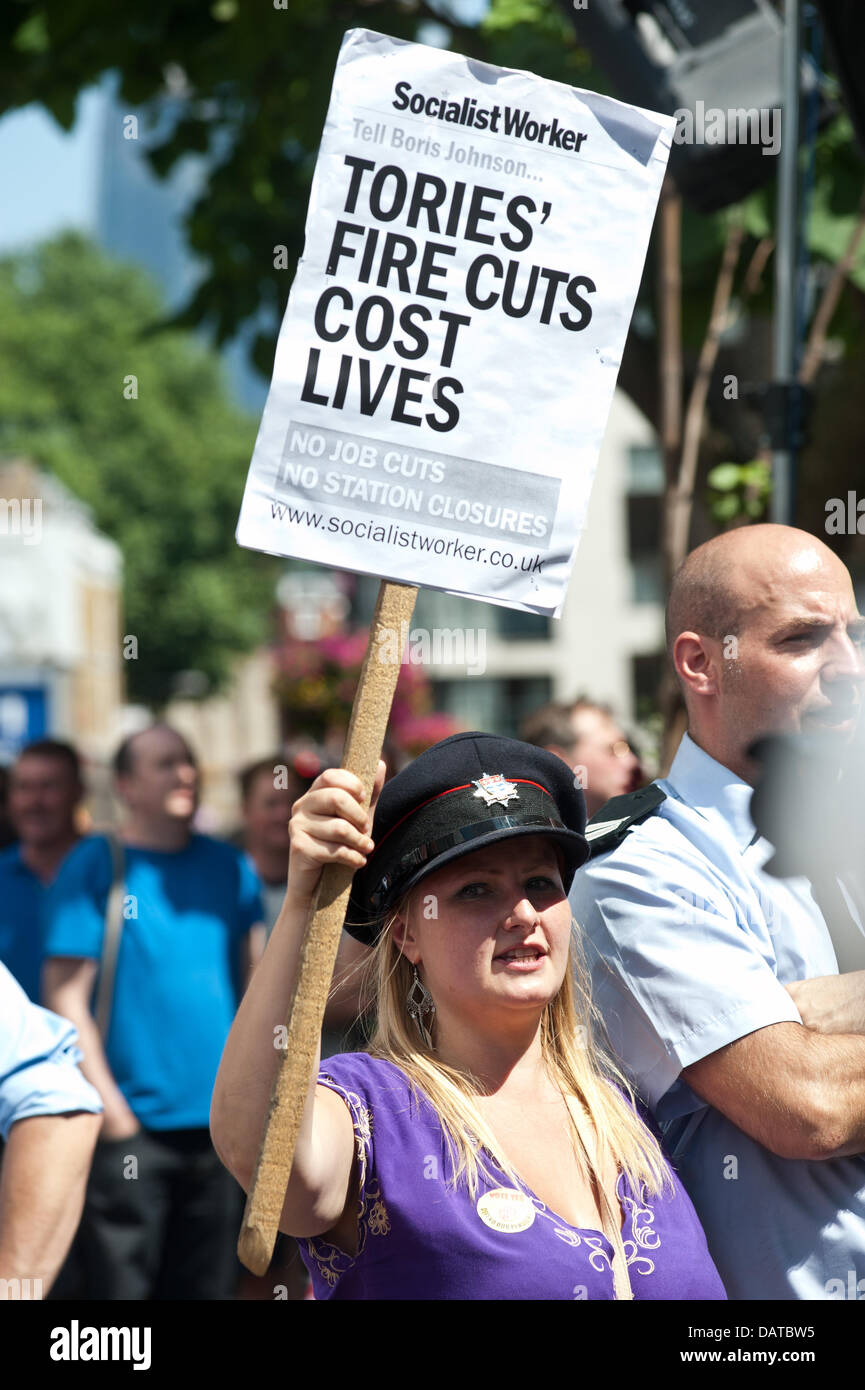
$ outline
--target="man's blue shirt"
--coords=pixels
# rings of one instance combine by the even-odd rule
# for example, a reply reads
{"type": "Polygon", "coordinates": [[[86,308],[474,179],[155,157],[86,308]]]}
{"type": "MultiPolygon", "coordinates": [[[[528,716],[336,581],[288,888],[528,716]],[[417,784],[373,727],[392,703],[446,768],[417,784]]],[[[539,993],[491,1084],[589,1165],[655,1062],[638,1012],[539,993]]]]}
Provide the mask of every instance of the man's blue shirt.
{"type": "Polygon", "coordinates": [[[585,936],[594,996],[613,1046],[660,1122],[686,1188],[703,1223],[711,1252],[731,1299],[839,1298],[860,1279],[865,1294],[865,1157],[814,1161],[782,1159],[757,1143],[703,1101],[680,1079],[681,1070],[750,1032],[781,1022],[802,1022],[785,984],[837,972],[837,962],[826,924],[805,878],[776,879],[761,871],[772,849],[758,836],[750,816],[751,788],[685,736],[663,788],[668,797],[653,816],[632,828],[621,845],[589,862],[575,874],[570,903],[585,936]]]}
{"type": "Polygon", "coordinates": [[[33,1002],[39,1003],[40,993],[41,941],[41,907],[44,885],[23,860],[19,844],[0,852],[0,962],[6,966],[33,1002]]]}
{"type": "Polygon", "coordinates": [[[97,1091],[86,1081],[77,1064],[82,1058],[76,1043],[76,1032],[69,1021],[31,1002],[8,970],[0,963],[0,1137],[7,1141],[12,1124],[23,1119],[81,1111],[100,1114],[103,1107],[97,1091]]]}
{"type": "MultiPolygon", "coordinates": [[[[212,1090],[223,1047],[240,998],[239,958],[242,938],[262,917],[258,879],[244,856],[232,846],[197,833],[182,851],[168,852],[125,846],[124,915],[106,1049],[109,1066],[132,1111],[146,1129],[165,1130],[207,1126],[212,1090]]],[[[112,879],[112,860],[107,838],[94,835],[72,851],[45,896],[45,956],[101,958],[107,901],[112,879]]]]}

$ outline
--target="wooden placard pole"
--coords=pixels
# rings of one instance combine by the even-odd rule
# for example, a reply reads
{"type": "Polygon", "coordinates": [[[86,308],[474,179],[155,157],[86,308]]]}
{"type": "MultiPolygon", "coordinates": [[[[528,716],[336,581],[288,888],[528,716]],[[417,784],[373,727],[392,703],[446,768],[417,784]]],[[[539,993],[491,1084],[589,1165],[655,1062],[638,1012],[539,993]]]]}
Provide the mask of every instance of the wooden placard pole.
{"type": "MultiPolygon", "coordinates": [[[[272,1256],[332,978],[354,870],[345,865],[326,865],[309,913],[294,992],[286,1021],[287,1035],[272,1088],[270,1104],[238,1242],[238,1257],[253,1273],[264,1276],[272,1256]]],[[[394,652],[393,634],[401,635],[411,618],[418,590],[412,586],[382,580],[380,587],[346,740],[342,766],[361,778],[368,803],[374,782],[400,668],[401,644],[396,642],[397,660],[381,660],[382,650],[394,652]]]]}

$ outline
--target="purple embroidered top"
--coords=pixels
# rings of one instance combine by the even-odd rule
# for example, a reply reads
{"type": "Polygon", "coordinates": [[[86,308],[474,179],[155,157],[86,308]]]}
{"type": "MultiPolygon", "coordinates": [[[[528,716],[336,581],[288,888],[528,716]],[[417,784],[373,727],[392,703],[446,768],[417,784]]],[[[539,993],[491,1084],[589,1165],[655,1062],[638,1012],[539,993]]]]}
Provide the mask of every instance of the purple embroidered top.
{"type": "MultiPolygon", "coordinates": [[[[481,1176],[478,1198],[472,1201],[464,1184],[453,1189],[446,1137],[430,1101],[413,1093],[408,1079],[396,1065],[361,1052],[330,1057],[322,1065],[318,1081],[344,1098],[352,1115],[360,1170],[357,1255],[350,1256],[320,1237],[299,1241],[300,1251],[312,1277],[315,1299],[536,1300],[613,1299],[612,1245],[600,1231],[574,1228],[552,1212],[526,1186],[515,1190],[503,1172],[500,1183],[481,1176]]],[[[713,1300],[726,1297],[692,1204],[674,1173],[675,1190],[654,1198],[634,1191],[621,1174],[617,1190],[625,1215],[622,1235],[635,1299],[713,1300]]],[[[493,1177],[501,1171],[487,1159],[493,1177]]]]}

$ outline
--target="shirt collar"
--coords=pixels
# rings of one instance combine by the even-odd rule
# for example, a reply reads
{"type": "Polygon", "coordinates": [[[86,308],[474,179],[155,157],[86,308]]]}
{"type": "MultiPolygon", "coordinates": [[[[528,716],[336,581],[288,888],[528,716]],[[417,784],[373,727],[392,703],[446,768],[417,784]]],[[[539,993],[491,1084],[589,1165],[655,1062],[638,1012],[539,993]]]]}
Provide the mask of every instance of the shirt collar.
{"type": "Polygon", "coordinates": [[[32,871],[22,857],[21,846],[20,842],[14,845],[13,849],[13,853],[10,859],[12,866],[19,872],[33,876],[32,871]]]}
{"type": "Polygon", "coordinates": [[[9,860],[10,867],[12,871],[23,877],[28,878],[41,887],[44,885],[41,879],[34,872],[23,858],[21,845],[18,841],[11,849],[9,860]]]}
{"type": "Polygon", "coordinates": [[[721,817],[732,832],[740,851],[744,851],[758,836],[750,812],[750,804],[753,788],[729,769],[706,753],[685,732],[666,780],[681,799],[706,818],[721,817]]]}

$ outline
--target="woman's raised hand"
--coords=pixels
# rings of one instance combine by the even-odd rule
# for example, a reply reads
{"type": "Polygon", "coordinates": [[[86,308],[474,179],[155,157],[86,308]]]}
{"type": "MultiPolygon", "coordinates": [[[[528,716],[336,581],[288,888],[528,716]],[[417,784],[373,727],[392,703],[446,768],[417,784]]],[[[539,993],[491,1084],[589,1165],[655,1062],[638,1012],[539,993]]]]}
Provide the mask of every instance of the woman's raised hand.
{"type": "Polygon", "coordinates": [[[342,768],[329,768],[319,775],[307,793],[295,801],[289,823],[290,849],[288,879],[288,894],[310,899],[317,888],[322,869],[328,863],[338,863],[358,870],[363,867],[374,846],[370,834],[375,806],[384,782],[386,770],[384,761],[380,759],[369,807],[364,805],[362,783],[356,775],[342,768]]]}

